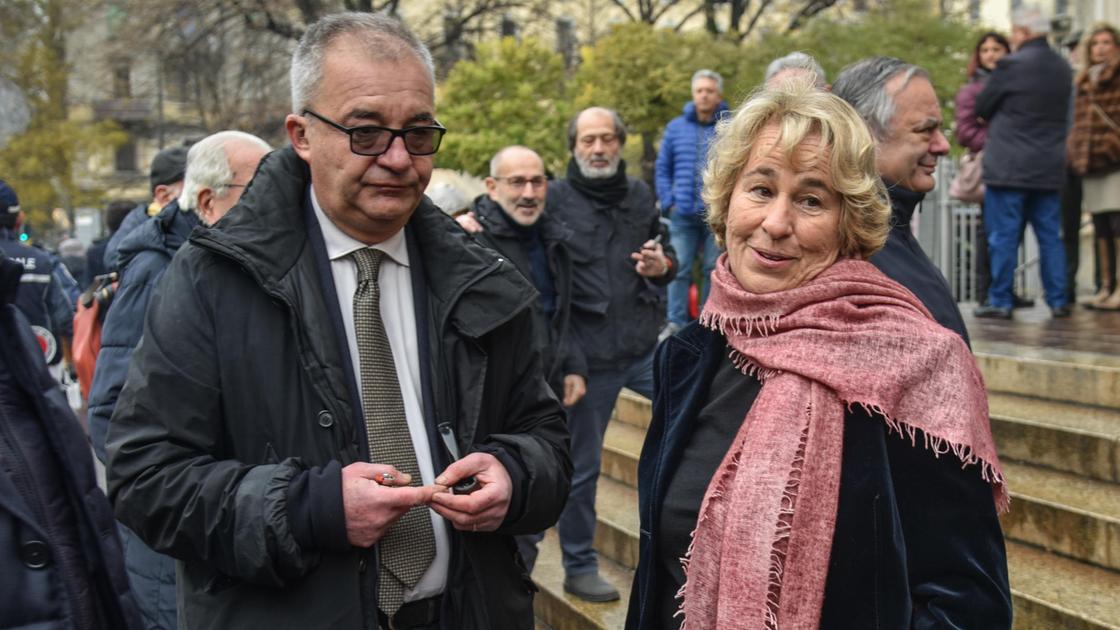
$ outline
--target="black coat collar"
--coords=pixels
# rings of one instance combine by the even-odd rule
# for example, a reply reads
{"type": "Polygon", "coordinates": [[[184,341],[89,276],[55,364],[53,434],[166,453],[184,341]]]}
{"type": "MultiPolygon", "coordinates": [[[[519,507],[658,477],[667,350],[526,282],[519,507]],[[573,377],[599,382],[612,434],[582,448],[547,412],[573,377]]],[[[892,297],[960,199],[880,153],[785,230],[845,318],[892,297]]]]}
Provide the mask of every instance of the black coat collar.
{"type": "Polygon", "coordinates": [[[909,225],[918,205],[924,200],[925,194],[909,190],[897,184],[893,185],[885,181],[887,188],[892,209],[892,225],[909,225]]]}
{"type": "MultiPolygon", "coordinates": [[[[429,305],[438,323],[448,322],[467,335],[477,337],[506,322],[535,299],[535,291],[513,266],[470,238],[453,220],[424,198],[414,212],[407,225],[425,259],[425,279],[431,300],[429,305]]],[[[288,284],[292,270],[304,254],[308,241],[302,204],[311,179],[308,166],[289,146],[266,155],[236,208],[214,226],[197,228],[190,242],[226,255],[244,267],[266,291],[286,293],[292,291],[288,284]]]]}
{"type": "MultiPolygon", "coordinates": [[[[476,217],[486,230],[496,237],[519,239],[523,237],[510,223],[504,216],[504,210],[487,195],[483,194],[476,198],[472,204],[472,209],[475,213],[476,217]]],[[[546,204],[545,210],[535,226],[539,229],[542,240],[547,243],[567,241],[571,236],[573,232],[563,223],[550,215],[546,204]]]]}

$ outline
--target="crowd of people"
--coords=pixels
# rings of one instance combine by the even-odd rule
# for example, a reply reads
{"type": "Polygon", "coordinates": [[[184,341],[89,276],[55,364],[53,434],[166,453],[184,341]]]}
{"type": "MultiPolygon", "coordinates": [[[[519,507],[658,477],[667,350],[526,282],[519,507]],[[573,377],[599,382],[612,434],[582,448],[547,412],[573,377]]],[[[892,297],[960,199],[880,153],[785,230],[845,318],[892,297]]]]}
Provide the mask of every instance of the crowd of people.
{"type": "MultiPolygon", "coordinates": [[[[159,152],[150,168],[151,203],[111,203],[106,218],[111,234],[88,248],[79,284],[58,257],[20,243],[17,191],[0,181],[0,322],[9,340],[0,353],[0,488],[0,540],[19,552],[0,569],[19,595],[0,603],[0,617],[30,624],[50,619],[72,628],[533,628],[533,571],[544,530],[557,526],[567,593],[592,603],[618,600],[620,589],[600,572],[595,546],[597,484],[605,432],[620,391],[626,387],[653,400],[653,414],[638,469],[641,535],[627,628],[926,627],[1011,628],[1011,601],[999,513],[1008,498],[989,425],[985,392],[960,310],[944,277],[919,246],[909,226],[950,146],[929,72],[897,58],[871,57],[845,67],[830,85],[819,63],[799,51],[773,61],[761,86],[734,109],[722,99],[723,77],[705,68],[691,78],[692,98],[664,130],[654,188],[626,173],[626,122],[606,105],[584,108],[565,129],[570,155],[564,178],[553,180],[533,147],[509,145],[492,156],[484,192],[453,218],[424,196],[445,129],[437,120],[432,56],[416,36],[393,17],[341,12],[312,23],[293,52],[286,147],[232,129],[159,152]],[[117,285],[104,319],[88,403],[88,443],[47,369],[68,363],[79,291],[109,273],[117,285]],[[106,493],[96,486],[93,456],[106,467],[106,493]]],[[[978,41],[957,106],[957,138],[982,163],[990,282],[978,317],[1008,317],[1023,301],[1012,292],[1016,253],[1027,221],[1039,239],[1046,302],[1055,317],[1069,316],[1071,298],[1060,219],[1069,181],[1077,182],[1096,228],[1100,287],[1091,307],[1120,309],[1116,267],[1120,189],[1120,97],[1112,93],[1120,53],[1114,28],[1098,26],[1081,40],[1088,63],[1076,73],[1045,43],[1048,23],[1030,6],[1014,12],[1012,37],[989,32],[978,41]]]]}
{"type": "Polygon", "coordinates": [[[1077,279],[1082,211],[1092,214],[1096,294],[1082,304],[1089,309],[1120,311],[1120,295],[1116,291],[1116,238],[1120,201],[1120,122],[1120,81],[1112,79],[1120,62],[1120,40],[1114,27],[1101,23],[1064,42],[1072,51],[1066,60],[1049,46],[1050,22],[1039,10],[1021,10],[1008,39],[998,32],[984,33],[976,43],[968,68],[970,80],[955,96],[957,141],[969,152],[964,159],[980,164],[984,188],[981,194],[982,221],[977,240],[977,282],[980,304],[975,316],[1010,320],[1014,309],[1034,304],[1014,293],[1013,287],[1019,247],[1029,222],[1039,242],[1039,267],[1046,302],[1055,317],[1068,317],[1077,301],[1077,279]]]}

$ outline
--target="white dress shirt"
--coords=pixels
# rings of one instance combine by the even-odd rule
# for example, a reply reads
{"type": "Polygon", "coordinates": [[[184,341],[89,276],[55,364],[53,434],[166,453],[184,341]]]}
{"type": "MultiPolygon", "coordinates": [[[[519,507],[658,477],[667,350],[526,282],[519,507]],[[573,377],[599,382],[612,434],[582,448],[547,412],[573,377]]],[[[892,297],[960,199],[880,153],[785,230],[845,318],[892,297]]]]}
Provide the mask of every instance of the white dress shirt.
{"type": "MultiPolygon", "coordinates": [[[[384,252],[378,275],[381,316],[392,351],[409,429],[423,484],[434,484],[435,474],[423,409],[416,323],[409,260],[403,228],[389,239],[369,247],[384,252]]],[[[358,283],[356,262],[348,254],[368,246],[342,232],[322,211],[312,186],[312,204],[323,235],[346,335],[355,378],[361,391],[361,371],[353,314],[353,299],[358,283]]],[[[409,602],[437,595],[444,591],[449,563],[449,540],[444,519],[429,509],[435,537],[436,554],[433,562],[414,589],[405,591],[403,601],[409,602]]]]}

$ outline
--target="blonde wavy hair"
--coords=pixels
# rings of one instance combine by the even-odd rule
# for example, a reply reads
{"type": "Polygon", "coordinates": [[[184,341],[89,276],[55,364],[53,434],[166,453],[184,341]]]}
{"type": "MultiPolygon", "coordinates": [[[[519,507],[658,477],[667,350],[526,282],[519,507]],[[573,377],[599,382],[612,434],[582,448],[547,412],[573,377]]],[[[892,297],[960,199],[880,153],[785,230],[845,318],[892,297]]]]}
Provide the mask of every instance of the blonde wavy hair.
{"type": "Polygon", "coordinates": [[[1114,25],[1104,21],[1093,24],[1091,28],[1083,34],[1078,43],[1078,50],[1081,61],[1081,67],[1077,73],[1075,80],[1075,86],[1080,84],[1089,73],[1090,69],[1093,65],[1090,59],[1090,54],[1091,40],[1097,35],[1101,33],[1109,33],[1118,49],[1113,58],[1105,63],[1110,63],[1115,61],[1116,55],[1120,55],[1120,33],[1114,25]]]}
{"type": "Polygon", "coordinates": [[[885,188],[878,175],[875,160],[875,143],[865,123],[848,103],[833,94],[817,89],[802,78],[780,83],[774,87],[755,90],[732,115],[718,123],[715,138],[709,150],[702,195],[708,207],[707,221],[719,245],[724,248],[729,200],[761,132],[771,122],[779,125],[779,145],[786,155],[792,155],[793,150],[810,136],[820,136],[822,148],[830,149],[829,170],[834,190],[841,198],[841,213],[839,227],[842,258],[867,258],[882,247],[887,238],[891,210],[885,188]]]}

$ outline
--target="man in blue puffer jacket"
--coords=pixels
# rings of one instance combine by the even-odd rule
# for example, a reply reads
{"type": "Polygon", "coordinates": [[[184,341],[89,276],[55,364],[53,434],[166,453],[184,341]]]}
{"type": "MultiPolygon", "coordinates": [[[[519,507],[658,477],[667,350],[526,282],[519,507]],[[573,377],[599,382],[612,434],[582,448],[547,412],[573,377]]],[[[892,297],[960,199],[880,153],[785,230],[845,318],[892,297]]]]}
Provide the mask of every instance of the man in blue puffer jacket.
{"type": "MultiPolygon", "coordinates": [[[[241,131],[222,131],[193,144],[186,157],[186,173],[180,197],[169,203],[154,217],[147,220],[125,237],[119,248],[120,284],[103,326],[102,343],[91,388],[88,415],[92,444],[97,457],[107,464],[105,445],[109,422],[126,379],[131,356],[140,340],[148,305],[173,257],[200,222],[209,225],[215,223],[235,205],[254,174],[260,159],[271,149],[263,140],[241,131]]],[[[128,575],[147,628],[169,630],[177,627],[174,559],[151,551],[129,528],[119,526],[128,575]]]]}
{"type": "Polygon", "coordinates": [[[708,146],[714,134],[716,121],[729,108],[722,98],[722,77],[714,71],[702,69],[695,72],[691,80],[692,100],[684,106],[683,114],[669,122],[665,129],[656,163],[656,190],[661,209],[671,220],[670,233],[671,243],[679,258],[680,270],[668,288],[668,323],[664,337],[680,329],[690,321],[688,306],[689,289],[692,279],[691,270],[696,256],[702,252],[704,284],[701,302],[707,297],[709,275],[714,267],[719,251],[705,221],[704,205],[700,195],[708,146]]]}

